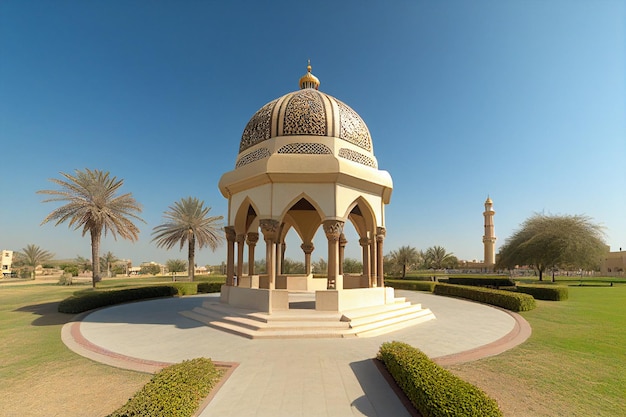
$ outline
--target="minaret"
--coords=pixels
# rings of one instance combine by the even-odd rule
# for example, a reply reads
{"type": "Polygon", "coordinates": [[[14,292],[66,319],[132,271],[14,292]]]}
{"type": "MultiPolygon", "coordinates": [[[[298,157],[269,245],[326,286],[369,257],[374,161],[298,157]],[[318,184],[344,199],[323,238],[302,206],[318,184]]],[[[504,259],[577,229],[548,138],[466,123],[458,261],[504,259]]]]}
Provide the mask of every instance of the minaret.
{"type": "Polygon", "coordinates": [[[496,238],[494,232],[494,226],[493,219],[495,212],[493,209],[493,203],[489,196],[485,202],[484,221],[484,234],[483,238],[484,250],[484,264],[487,269],[493,269],[495,262],[495,246],[496,238]]]}

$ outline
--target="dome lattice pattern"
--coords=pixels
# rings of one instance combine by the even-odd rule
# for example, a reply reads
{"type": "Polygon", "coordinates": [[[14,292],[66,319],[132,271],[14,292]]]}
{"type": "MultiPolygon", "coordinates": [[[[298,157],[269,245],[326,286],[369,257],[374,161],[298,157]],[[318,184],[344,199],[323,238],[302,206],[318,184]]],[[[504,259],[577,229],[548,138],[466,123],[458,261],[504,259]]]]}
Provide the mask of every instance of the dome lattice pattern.
{"type": "Polygon", "coordinates": [[[255,113],[246,126],[242,135],[239,149],[240,153],[251,147],[271,138],[283,136],[302,135],[337,137],[361,148],[371,153],[373,148],[370,133],[365,123],[356,112],[347,105],[331,96],[313,89],[305,89],[289,93],[268,103],[255,113]],[[336,120],[339,125],[339,132],[334,132],[336,120]]]}

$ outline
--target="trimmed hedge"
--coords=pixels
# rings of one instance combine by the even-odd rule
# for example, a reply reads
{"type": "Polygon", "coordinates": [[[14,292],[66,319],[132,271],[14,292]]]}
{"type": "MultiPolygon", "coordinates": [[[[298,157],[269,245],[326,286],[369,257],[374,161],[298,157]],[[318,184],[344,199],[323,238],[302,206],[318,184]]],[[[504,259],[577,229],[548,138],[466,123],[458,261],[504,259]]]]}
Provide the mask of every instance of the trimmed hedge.
{"type": "Polygon", "coordinates": [[[560,286],[550,286],[528,285],[518,285],[515,290],[522,293],[528,294],[539,300],[557,301],[568,300],[568,287],[560,286]]]}
{"type": "Polygon", "coordinates": [[[217,293],[221,292],[221,286],[225,284],[221,282],[202,282],[198,284],[197,289],[197,293],[217,293]]]}
{"type": "Polygon", "coordinates": [[[173,287],[177,289],[177,295],[181,296],[186,295],[194,295],[198,293],[198,283],[194,282],[175,282],[167,285],[173,287]]]}
{"type": "Polygon", "coordinates": [[[462,285],[474,286],[483,287],[514,287],[516,283],[509,278],[505,277],[454,277],[449,277],[447,281],[449,284],[462,285]]]}
{"type": "Polygon", "coordinates": [[[531,295],[503,290],[499,290],[476,287],[447,284],[438,283],[434,289],[434,294],[464,298],[495,306],[501,307],[516,312],[533,310],[536,306],[535,300],[531,295]]]}
{"type": "Polygon", "coordinates": [[[418,291],[424,291],[433,292],[434,288],[437,283],[432,281],[417,281],[395,280],[390,280],[388,279],[384,281],[386,285],[394,288],[395,289],[407,290],[418,291]]]}
{"type": "Polygon", "coordinates": [[[123,406],[107,417],[190,417],[194,415],[200,404],[222,377],[223,372],[217,369],[209,358],[198,358],[165,368],[154,376],[150,381],[123,406]]]}
{"type": "Polygon", "coordinates": [[[60,302],[57,310],[62,313],[75,314],[102,307],[133,301],[152,298],[169,297],[179,294],[179,289],[171,285],[159,285],[157,286],[151,286],[136,288],[129,288],[118,290],[104,291],[82,292],[78,295],[74,295],[60,302]]]}
{"type": "Polygon", "coordinates": [[[477,387],[461,379],[432,361],[421,351],[405,343],[395,341],[384,343],[381,347],[378,354],[378,359],[382,361],[398,385],[417,409],[425,416],[434,417],[499,417],[503,415],[496,402],[477,387]]]}

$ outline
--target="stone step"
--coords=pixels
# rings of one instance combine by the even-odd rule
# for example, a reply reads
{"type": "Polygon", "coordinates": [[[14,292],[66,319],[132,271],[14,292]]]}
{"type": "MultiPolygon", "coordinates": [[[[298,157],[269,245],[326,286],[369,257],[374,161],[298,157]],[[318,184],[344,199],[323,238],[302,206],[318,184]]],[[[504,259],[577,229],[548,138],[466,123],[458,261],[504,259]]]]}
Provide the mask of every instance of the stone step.
{"type": "Polygon", "coordinates": [[[362,323],[367,323],[373,321],[378,321],[404,314],[408,314],[414,311],[422,310],[421,304],[412,304],[408,302],[401,303],[388,304],[383,306],[377,306],[351,310],[344,312],[342,319],[344,321],[349,321],[354,325],[359,325],[362,323]]]}
{"type": "Polygon", "coordinates": [[[350,332],[348,327],[339,329],[318,327],[316,328],[304,328],[295,326],[291,328],[285,328],[271,327],[256,329],[241,326],[240,324],[217,320],[213,320],[207,316],[193,311],[186,311],[179,313],[184,316],[197,321],[214,328],[236,335],[252,339],[287,338],[332,338],[355,337],[350,332]]]}
{"type": "Polygon", "coordinates": [[[420,304],[412,305],[401,297],[391,304],[355,309],[342,313],[299,309],[275,312],[270,314],[232,307],[222,303],[208,301],[190,311],[180,312],[183,316],[193,319],[214,328],[251,339],[268,338],[326,338],[349,337],[369,337],[405,328],[435,318],[430,310],[421,308],[420,304]]]}
{"type": "Polygon", "coordinates": [[[357,328],[355,332],[355,336],[360,337],[372,337],[407,328],[436,318],[434,315],[429,309],[424,309],[421,314],[410,319],[403,320],[393,323],[388,323],[384,326],[380,327],[373,327],[366,330],[357,328]]]}
{"type": "Polygon", "coordinates": [[[325,329],[329,330],[344,329],[350,329],[349,323],[340,321],[340,314],[336,313],[332,314],[322,314],[320,318],[315,312],[296,316],[286,314],[282,314],[265,315],[268,317],[260,317],[256,316],[263,313],[252,313],[245,315],[239,313],[231,314],[231,312],[210,308],[214,306],[195,307],[192,311],[205,318],[215,322],[223,322],[241,326],[254,331],[271,331],[272,329],[283,330],[294,330],[299,329],[314,330],[325,329]]]}
{"type": "Polygon", "coordinates": [[[354,323],[350,322],[352,328],[358,333],[363,333],[367,331],[402,323],[415,319],[431,316],[432,312],[427,309],[411,310],[407,309],[404,311],[400,312],[396,315],[379,319],[372,318],[368,321],[364,321],[354,323]]]}
{"type": "Polygon", "coordinates": [[[336,312],[323,312],[314,310],[302,309],[294,309],[286,311],[275,311],[271,314],[264,313],[253,310],[232,307],[225,304],[213,301],[204,301],[202,307],[208,310],[218,312],[230,316],[239,316],[246,317],[263,322],[290,321],[299,321],[304,319],[308,321],[318,321],[339,320],[342,315],[336,312]]]}

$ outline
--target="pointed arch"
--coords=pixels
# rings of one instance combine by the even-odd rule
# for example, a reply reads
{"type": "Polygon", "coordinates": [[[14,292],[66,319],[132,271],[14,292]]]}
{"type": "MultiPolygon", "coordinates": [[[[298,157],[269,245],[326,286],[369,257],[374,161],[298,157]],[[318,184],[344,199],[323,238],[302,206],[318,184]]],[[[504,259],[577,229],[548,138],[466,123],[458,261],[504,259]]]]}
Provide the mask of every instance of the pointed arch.
{"type": "Polygon", "coordinates": [[[234,223],[235,230],[237,234],[243,234],[248,232],[253,224],[258,224],[258,208],[254,202],[248,197],[246,197],[239,207],[237,211],[235,216],[234,223]]]}
{"type": "Polygon", "coordinates": [[[285,234],[288,230],[292,226],[303,242],[308,242],[312,240],[322,221],[322,211],[316,201],[303,192],[288,203],[281,216],[281,221],[287,224],[285,234]]]}
{"type": "Polygon", "coordinates": [[[372,232],[376,230],[376,218],[375,213],[368,201],[360,195],[349,206],[343,217],[351,221],[360,237],[366,237],[368,231],[372,232]]]}

